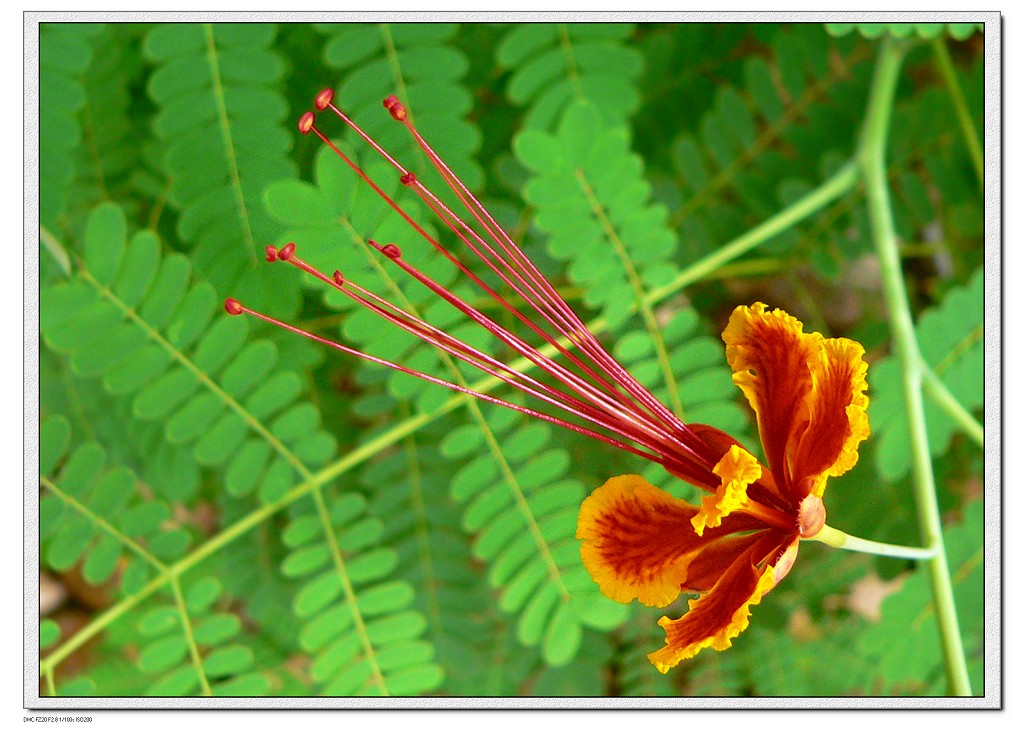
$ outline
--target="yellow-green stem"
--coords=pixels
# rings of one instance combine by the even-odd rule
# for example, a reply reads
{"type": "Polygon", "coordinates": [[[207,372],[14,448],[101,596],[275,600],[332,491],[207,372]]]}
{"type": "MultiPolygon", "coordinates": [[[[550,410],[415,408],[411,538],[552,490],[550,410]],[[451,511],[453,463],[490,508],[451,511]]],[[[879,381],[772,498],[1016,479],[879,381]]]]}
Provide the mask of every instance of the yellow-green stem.
{"type": "Polygon", "coordinates": [[[903,278],[888,189],[885,159],[887,137],[904,48],[898,41],[887,37],[882,43],[858,150],[858,160],[862,173],[870,223],[881,266],[884,292],[896,354],[901,365],[903,388],[914,470],[914,494],[923,544],[936,552],[927,565],[935,602],[949,693],[955,695],[971,695],[943,537],[923,409],[921,360],[903,278]]]}
{"type": "Polygon", "coordinates": [[[984,159],[981,144],[960,85],[957,79],[956,72],[951,59],[944,34],[932,39],[932,47],[941,73],[949,91],[949,95],[955,109],[971,159],[973,168],[980,188],[984,191],[984,159]]]}
{"type": "Polygon", "coordinates": [[[805,540],[820,542],[835,548],[851,551],[898,558],[904,558],[914,560],[927,560],[933,558],[936,553],[935,548],[924,548],[904,546],[873,541],[849,535],[826,524],[818,534],[805,540]]]}

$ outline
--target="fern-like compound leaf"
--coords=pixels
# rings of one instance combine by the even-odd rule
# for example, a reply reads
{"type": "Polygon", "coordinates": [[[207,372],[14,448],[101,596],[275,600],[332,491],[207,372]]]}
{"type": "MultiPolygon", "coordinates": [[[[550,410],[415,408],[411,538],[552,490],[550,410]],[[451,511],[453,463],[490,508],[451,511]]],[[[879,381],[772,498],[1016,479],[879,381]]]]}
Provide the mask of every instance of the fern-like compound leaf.
{"type": "Polygon", "coordinates": [[[567,107],[579,100],[594,103],[608,122],[622,122],[639,107],[640,95],[636,86],[643,67],[642,54],[625,44],[634,30],[630,24],[544,24],[521,24],[511,27],[497,48],[497,62],[512,71],[506,92],[513,103],[526,107],[525,127],[550,130],[555,126],[567,107]]]}
{"type": "MultiPolygon", "coordinates": [[[[414,116],[417,127],[446,162],[472,189],[481,186],[484,174],[473,158],[481,142],[480,131],[468,120],[473,108],[473,97],[462,83],[468,69],[467,57],[450,43],[459,31],[456,24],[380,23],[355,25],[345,24],[317,26],[325,34],[324,61],[342,75],[337,84],[335,102],[396,158],[407,160],[407,168],[418,159],[426,182],[435,189],[433,171],[425,172],[429,166],[408,134],[386,114],[382,114],[381,101],[394,93],[414,116]]],[[[348,140],[356,137],[349,131],[348,140]]]]}
{"type": "Polygon", "coordinates": [[[160,108],[154,127],[165,144],[163,164],[171,181],[171,201],[179,211],[178,232],[182,240],[193,247],[192,259],[197,270],[213,285],[221,298],[231,293],[267,310],[290,316],[298,308],[298,297],[286,294],[293,290],[294,272],[259,265],[264,246],[279,230],[261,206],[262,189],[272,180],[295,177],[296,168],[287,156],[297,131],[286,121],[287,105],[280,90],[285,65],[272,48],[276,27],[265,24],[173,24],[155,26],[146,37],[145,52],[159,66],[148,81],[148,92],[160,108]]]}
{"type": "Polygon", "coordinates": [[[302,625],[298,635],[302,647],[313,659],[310,672],[319,694],[335,696],[397,696],[422,694],[436,689],[443,680],[443,669],[432,661],[435,652],[431,644],[420,639],[427,626],[423,614],[410,608],[416,594],[411,584],[390,578],[398,562],[394,550],[379,545],[384,525],[377,519],[365,514],[366,502],[359,494],[350,492],[332,499],[328,510],[321,502],[315,510],[297,511],[282,536],[290,551],[281,568],[284,573],[303,582],[294,599],[293,612],[302,625]]]}
{"type": "Polygon", "coordinates": [[[40,28],[39,49],[40,98],[39,103],[40,117],[39,122],[40,164],[39,216],[41,225],[55,230],[61,216],[66,212],[68,192],[75,175],[75,152],[82,140],[82,127],[79,113],[86,101],[82,79],[92,59],[92,42],[100,29],[92,24],[58,23],[44,25],[40,28]]]}
{"type": "MultiPolygon", "coordinates": [[[[300,400],[301,382],[293,371],[272,372],[278,361],[277,347],[265,340],[247,341],[247,324],[225,314],[215,317],[220,305],[210,285],[202,280],[189,284],[193,274],[186,258],[176,254],[160,257],[158,241],[152,232],[140,231],[128,238],[122,211],[107,203],[97,208],[87,222],[84,264],[73,278],[43,291],[42,335],[47,346],[69,356],[72,372],[82,379],[100,378],[107,391],[122,399],[131,398],[131,416],[142,422],[159,422],[166,443],[190,448],[192,463],[222,469],[228,493],[237,497],[255,493],[264,503],[278,500],[305,470],[325,463],[335,453],[335,439],[321,429],[318,411],[308,402],[300,400]]],[[[168,485],[172,495],[180,498],[189,496],[168,485]]]]}

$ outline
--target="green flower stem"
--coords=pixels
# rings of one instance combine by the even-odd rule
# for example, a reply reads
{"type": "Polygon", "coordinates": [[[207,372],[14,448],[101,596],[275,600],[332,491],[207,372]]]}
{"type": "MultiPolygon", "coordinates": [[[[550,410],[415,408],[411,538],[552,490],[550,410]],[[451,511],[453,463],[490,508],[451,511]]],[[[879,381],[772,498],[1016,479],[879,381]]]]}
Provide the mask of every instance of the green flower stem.
{"type": "Polygon", "coordinates": [[[858,159],[863,175],[869,218],[881,265],[883,286],[896,353],[901,364],[903,388],[914,469],[914,496],[924,545],[935,549],[935,554],[928,565],[944,657],[949,693],[956,695],[971,695],[942,533],[942,529],[928,444],[921,387],[922,381],[921,360],[902,274],[887,184],[885,153],[887,137],[903,54],[903,45],[887,37],[882,43],[858,151],[858,159]]]}
{"type": "Polygon", "coordinates": [[[898,558],[903,558],[915,560],[927,560],[935,557],[936,551],[935,547],[927,548],[911,547],[872,541],[847,534],[826,524],[816,536],[803,540],[817,541],[833,547],[851,551],[898,558]]]}
{"type": "Polygon", "coordinates": [[[946,84],[958,118],[980,188],[984,191],[984,159],[981,144],[975,127],[969,111],[946,44],[945,34],[941,34],[931,41],[932,46],[940,72],[946,84]]]}
{"type": "Polygon", "coordinates": [[[960,403],[934,371],[922,360],[920,367],[923,387],[934,402],[956,421],[965,434],[980,447],[984,448],[984,428],[964,406],[960,403]]]}

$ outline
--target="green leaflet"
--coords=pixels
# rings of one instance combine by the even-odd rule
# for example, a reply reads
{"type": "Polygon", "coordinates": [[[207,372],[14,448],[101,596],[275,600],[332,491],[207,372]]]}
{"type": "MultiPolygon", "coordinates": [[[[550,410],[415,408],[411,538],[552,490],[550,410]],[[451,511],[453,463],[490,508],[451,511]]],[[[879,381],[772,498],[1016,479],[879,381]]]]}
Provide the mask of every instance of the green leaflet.
{"type": "MultiPolygon", "coordinates": [[[[984,279],[982,270],[977,270],[965,287],[952,289],[937,307],[922,314],[915,329],[923,358],[964,408],[973,412],[982,407],[984,392],[984,360],[983,333],[984,279]]],[[[869,412],[874,436],[879,441],[875,463],[881,475],[888,480],[898,479],[910,472],[910,464],[906,458],[908,443],[906,417],[903,407],[902,382],[899,362],[893,357],[888,357],[871,366],[869,376],[872,404],[869,412]]],[[[958,427],[953,418],[926,395],[924,402],[930,452],[934,459],[945,454],[958,427]]]]}
{"type": "Polygon", "coordinates": [[[824,25],[830,34],[836,36],[843,36],[855,31],[865,38],[874,39],[886,34],[899,38],[903,38],[915,36],[926,39],[935,38],[944,32],[956,40],[963,40],[978,32],[984,32],[984,23],[829,23],[824,25]]]}

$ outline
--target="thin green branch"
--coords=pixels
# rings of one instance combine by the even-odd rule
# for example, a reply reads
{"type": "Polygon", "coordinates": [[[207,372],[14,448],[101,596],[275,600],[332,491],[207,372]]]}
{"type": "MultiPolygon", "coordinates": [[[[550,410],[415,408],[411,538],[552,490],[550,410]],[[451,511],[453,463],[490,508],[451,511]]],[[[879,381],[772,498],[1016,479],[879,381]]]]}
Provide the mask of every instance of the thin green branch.
{"type": "Polygon", "coordinates": [[[914,492],[923,543],[937,552],[927,564],[936,606],[949,692],[956,695],[970,695],[970,688],[946,555],[928,443],[921,388],[921,360],[901,268],[887,181],[885,151],[894,100],[904,48],[890,37],[882,42],[857,157],[863,173],[869,218],[882,270],[883,286],[896,353],[901,364],[903,385],[914,470],[914,492]]]}
{"type": "Polygon", "coordinates": [[[960,85],[946,43],[945,34],[941,34],[930,41],[941,74],[949,92],[971,159],[973,168],[980,188],[984,192],[984,157],[980,141],[960,85]]]}
{"type": "Polygon", "coordinates": [[[950,391],[943,381],[939,377],[926,363],[922,362],[920,366],[923,387],[925,391],[939,407],[955,420],[963,432],[980,447],[984,448],[984,428],[950,391]]]}

